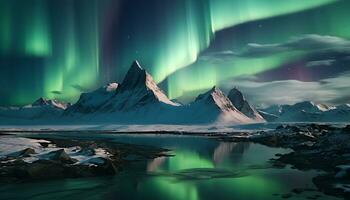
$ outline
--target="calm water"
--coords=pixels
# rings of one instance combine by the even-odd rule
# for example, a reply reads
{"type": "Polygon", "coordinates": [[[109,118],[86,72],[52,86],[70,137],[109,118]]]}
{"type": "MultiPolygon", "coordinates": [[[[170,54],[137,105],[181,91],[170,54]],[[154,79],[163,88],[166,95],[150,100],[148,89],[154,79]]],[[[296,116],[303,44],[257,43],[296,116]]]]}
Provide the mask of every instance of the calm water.
{"type": "MultiPolygon", "coordinates": [[[[290,150],[275,148],[270,148],[262,145],[250,143],[237,143],[219,142],[215,140],[201,137],[187,136],[159,135],[93,135],[75,134],[75,137],[107,137],[112,140],[125,143],[149,145],[166,148],[173,150],[174,157],[162,157],[147,161],[134,162],[118,175],[110,177],[96,178],[72,179],[25,184],[0,185],[0,199],[58,199],[62,200],[77,199],[120,199],[185,200],[216,199],[214,200],[229,199],[241,200],[264,199],[270,200],[282,199],[281,195],[289,193],[293,188],[313,188],[312,179],[317,173],[313,171],[303,172],[289,168],[277,169],[270,166],[269,159],[275,157],[275,153],[285,153],[290,150]]],[[[305,192],[298,195],[293,195],[290,199],[302,199],[322,193],[314,192],[305,192]]],[[[335,198],[323,195],[320,199],[330,200],[335,198]]],[[[51,137],[57,137],[54,133],[51,137]]]]}

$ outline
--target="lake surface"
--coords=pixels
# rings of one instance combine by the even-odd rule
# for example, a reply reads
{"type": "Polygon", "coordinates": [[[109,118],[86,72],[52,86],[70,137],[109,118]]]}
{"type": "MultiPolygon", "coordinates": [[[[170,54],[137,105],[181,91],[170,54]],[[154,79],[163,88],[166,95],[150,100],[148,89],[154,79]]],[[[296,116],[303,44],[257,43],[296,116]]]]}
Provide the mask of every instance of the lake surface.
{"type": "Polygon", "coordinates": [[[205,200],[209,199],[222,200],[228,199],[243,200],[261,199],[266,200],[283,199],[281,195],[292,194],[289,199],[304,199],[321,195],[318,199],[332,200],[337,198],[327,196],[315,191],[305,192],[301,194],[294,194],[290,191],[295,188],[315,188],[312,182],[312,178],[321,172],[310,171],[304,172],[287,167],[282,169],[272,167],[269,159],[274,158],[276,153],[286,153],[291,150],[267,147],[259,144],[223,142],[204,137],[194,136],[121,134],[117,135],[105,134],[67,134],[49,134],[48,137],[75,137],[81,139],[87,138],[100,137],[123,143],[148,145],[171,149],[174,157],[161,157],[146,161],[134,161],[116,176],[93,178],[69,179],[54,181],[4,185],[0,185],[0,199],[30,199],[34,200],[49,199],[67,200],[72,199],[111,199],[115,200],[124,199],[131,200],[135,199],[170,200],[205,200]]]}

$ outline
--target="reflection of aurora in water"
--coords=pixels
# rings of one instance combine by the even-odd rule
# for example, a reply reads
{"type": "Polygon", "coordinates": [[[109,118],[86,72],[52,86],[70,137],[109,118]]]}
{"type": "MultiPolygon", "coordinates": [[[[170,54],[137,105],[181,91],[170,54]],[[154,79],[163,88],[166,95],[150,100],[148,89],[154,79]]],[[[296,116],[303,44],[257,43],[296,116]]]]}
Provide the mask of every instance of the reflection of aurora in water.
{"type": "MultiPolygon", "coordinates": [[[[278,153],[286,153],[290,150],[276,149],[256,144],[242,143],[221,143],[214,140],[201,137],[161,135],[104,135],[99,134],[93,137],[105,137],[110,138],[114,141],[127,143],[159,146],[165,148],[171,148],[176,156],[163,158],[157,158],[147,164],[146,162],[133,162],[115,177],[108,177],[80,179],[72,179],[15,185],[0,185],[1,198],[13,199],[14,195],[23,199],[30,197],[34,199],[107,199],[124,199],[181,200],[235,199],[240,200],[254,199],[259,200],[280,200],[281,196],[272,196],[276,193],[285,194],[297,187],[313,187],[311,179],[316,174],[312,172],[305,172],[289,169],[276,169],[268,167],[268,160],[278,153]],[[222,162],[215,163],[214,154],[220,155],[222,162]]],[[[308,194],[302,194],[289,199],[306,198],[308,194]]],[[[320,200],[333,200],[333,198],[321,197],[320,200]]],[[[88,136],[84,133],[84,137],[77,136],[81,139],[88,136]]]]}
{"type": "MultiPolygon", "coordinates": [[[[216,179],[214,176],[222,171],[208,171],[202,172],[199,169],[206,169],[210,168],[215,169],[215,166],[213,161],[207,158],[202,157],[194,152],[177,151],[176,156],[161,162],[159,167],[156,172],[175,172],[179,173],[175,175],[154,177],[142,184],[144,187],[138,189],[142,190],[153,190],[156,188],[157,193],[165,199],[177,200],[181,200],[185,199],[189,200],[210,199],[210,198],[203,197],[203,188],[220,188],[225,197],[232,196],[230,197],[248,196],[251,198],[255,198],[260,197],[265,194],[270,194],[277,189],[282,188],[277,183],[261,175],[248,176],[237,174],[237,177],[229,177],[229,171],[226,177],[216,179]],[[201,172],[196,174],[196,170],[194,172],[193,180],[189,179],[190,180],[181,181],[177,180],[181,175],[181,171],[195,168],[201,172]],[[250,188],[256,188],[253,195],[250,188]],[[195,176],[199,178],[199,180],[195,180],[195,176]],[[215,178],[207,178],[211,176],[215,178]]],[[[160,159],[155,159],[157,163],[160,159]]]]}

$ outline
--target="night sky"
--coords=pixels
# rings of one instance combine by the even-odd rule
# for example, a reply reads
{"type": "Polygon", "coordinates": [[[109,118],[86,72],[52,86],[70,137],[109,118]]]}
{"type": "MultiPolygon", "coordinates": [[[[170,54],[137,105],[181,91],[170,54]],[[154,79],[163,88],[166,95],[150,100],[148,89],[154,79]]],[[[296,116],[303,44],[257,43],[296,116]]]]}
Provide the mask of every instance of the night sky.
{"type": "Polygon", "coordinates": [[[306,100],[332,104],[350,103],[350,11],[350,1],[343,0],[177,0],[0,0],[0,105],[25,105],[40,97],[53,98],[72,102],[76,101],[80,93],[89,91],[109,82],[121,82],[132,61],[137,59],[150,73],[171,98],[176,98],[185,102],[191,100],[195,95],[216,85],[222,88],[226,91],[235,86],[242,90],[256,106],[265,106],[276,103],[293,103],[306,100]]]}

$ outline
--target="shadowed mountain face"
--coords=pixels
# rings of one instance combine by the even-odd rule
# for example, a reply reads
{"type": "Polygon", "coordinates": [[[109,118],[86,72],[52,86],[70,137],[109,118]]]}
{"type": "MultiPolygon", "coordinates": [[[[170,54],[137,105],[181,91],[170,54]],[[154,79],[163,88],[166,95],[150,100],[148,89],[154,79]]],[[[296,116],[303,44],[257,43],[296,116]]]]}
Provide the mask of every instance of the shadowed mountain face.
{"type": "Polygon", "coordinates": [[[228,97],[229,99],[236,108],[241,112],[250,118],[260,121],[264,121],[264,119],[248,102],[245,98],[241,91],[240,91],[236,88],[234,88],[229,92],[228,97]]]}
{"type": "Polygon", "coordinates": [[[214,117],[219,116],[220,120],[223,121],[227,121],[229,122],[230,120],[235,121],[242,123],[249,123],[254,121],[250,119],[245,115],[238,110],[237,109],[227,97],[219,88],[215,87],[212,88],[212,89],[205,93],[199,95],[193,103],[189,105],[196,109],[195,113],[201,113],[202,116],[210,116],[214,117]],[[217,115],[212,115],[215,113],[217,115]]]}
{"type": "Polygon", "coordinates": [[[146,70],[141,67],[137,61],[134,61],[131,66],[119,88],[118,87],[116,91],[116,95],[112,98],[103,106],[102,110],[107,111],[127,111],[139,108],[147,105],[154,104],[164,104],[174,106],[178,105],[170,100],[157,85],[154,81],[151,75],[146,72],[146,70]]]}
{"type": "Polygon", "coordinates": [[[94,91],[87,93],[82,93],[78,101],[74,105],[67,109],[67,114],[82,113],[92,113],[98,110],[99,109],[116,94],[116,89],[120,86],[116,83],[110,83],[94,91]]]}

